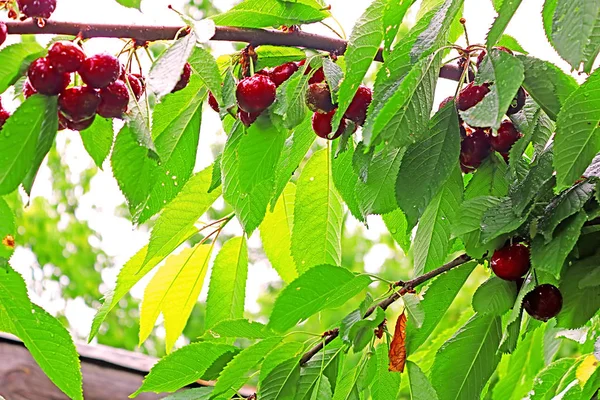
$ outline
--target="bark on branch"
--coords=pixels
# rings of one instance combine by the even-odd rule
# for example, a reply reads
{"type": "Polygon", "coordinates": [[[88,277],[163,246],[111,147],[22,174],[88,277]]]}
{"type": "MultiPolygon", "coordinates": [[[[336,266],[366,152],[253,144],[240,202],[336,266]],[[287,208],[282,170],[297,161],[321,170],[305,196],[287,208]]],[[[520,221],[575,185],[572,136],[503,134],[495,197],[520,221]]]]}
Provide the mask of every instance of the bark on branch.
{"type": "MultiPolygon", "coordinates": [[[[55,21],[49,20],[44,27],[39,27],[37,23],[33,21],[18,22],[12,21],[5,21],[9,34],[48,34],[80,36],[84,38],[129,38],[141,41],[173,40],[185,27],[181,26],[94,24],[55,21]]],[[[248,43],[254,46],[269,45],[296,47],[324,51],[340,55],[346,51],[347,45],[346,40],[301,31],[287,32],[275,30],[217,26],[215,36],[210,40],[248,43]]],[[[440,77],[456,81],[460,80],[461,72],[455,65],[445,65],[440,71],[440,77]]],[[[380,50],[374,60],[383,62],[383,51],[380,50]]]]}
{"type": "MultiPolygon", "coordinates": [[[[470,256],[463,254],[446,264],[436,269],[401,284],[401,288],[383,300],[369,308],[363,317],[366,318],[373,314],[378,307],[385,310],[392,304],[404,295],[418,286],[442,274],[460,266],[472,260],[470,256]]],[[[300,361],[301,365],[305,364],[307,362],[327,345],[339,336],[339,327],[327,333],[325,340],[315,346],[304,354],[300,361]]]]}

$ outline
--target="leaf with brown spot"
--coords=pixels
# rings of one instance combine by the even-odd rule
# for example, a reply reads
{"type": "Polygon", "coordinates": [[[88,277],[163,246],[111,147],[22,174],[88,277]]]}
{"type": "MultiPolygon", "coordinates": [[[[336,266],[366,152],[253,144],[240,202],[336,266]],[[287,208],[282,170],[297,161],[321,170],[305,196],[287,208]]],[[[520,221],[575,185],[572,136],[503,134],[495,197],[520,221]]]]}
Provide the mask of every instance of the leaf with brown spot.
{"type": "Polygon", "coordinates": [[[7,235],[2,241],[2,243],[3,245],[12,249],[14,249],[16,244],[15,242],[15,238],[11,235],[7,235]]]}
{"type": "Polygon", "coordinates": [[[403,372],[405,365],[407,356],[406,349],[406,326],[407,318],[406,313],[403,312],[398,318],[396,324],[393,339],[390,346],[389,355],[390,364],[389,365],[389,371],[396,372],[403,372]]]}

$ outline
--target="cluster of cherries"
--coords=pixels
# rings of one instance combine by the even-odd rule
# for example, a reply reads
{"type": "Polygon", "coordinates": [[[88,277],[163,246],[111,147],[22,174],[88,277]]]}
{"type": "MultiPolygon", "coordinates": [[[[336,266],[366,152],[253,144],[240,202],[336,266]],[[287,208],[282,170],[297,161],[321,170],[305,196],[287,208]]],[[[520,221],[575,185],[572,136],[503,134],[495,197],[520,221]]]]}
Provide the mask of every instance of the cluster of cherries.
{"type": "MultiPolygon", "coordinates": [[[[22,15],[20,19],[23,20],[30,18],[37,20],[42,26],[44,20],[48,19],[56,9],[57,0],[17,0],[18,7],[22,15]]],[[[4,1],[0,1],[0,8],[8,8],[8,17],[12,19],[19,19],[19,14],[12,7],[10,2],[4,1]]],[[[6,41],[8,33],[7,27],[5,23],[0,21],[0,46],[6,41]]]]}
{"type": "MultiPolygon", "coordinates": [[[[494,151],[498,152],[508,162],[510,148],[523,136],[509,119],[504,120],[496,133],[489,127],[468,126],[463,120],[459,118],[460,129],[462,141],[461,146],[460,163],[463,173],[470,173],[476,170],[487,157],[494,151]]],[[[456,105],[459,111],[465,111],[475,106],[490,92],[489,84],[477,85],[472,81],[462,89],[457,99],[456,105]]],[[[527,95],[522,86],[506,113],[507,117],[521,111],[525,103],[527,95]]],[[[477,61],[477,67],[481,64],[486,52],[480,51],[477,61]]],[[[440,104],[440,108],[452,101],[454,97],[449,97],[440,104]]],[[[512,51],[504,47],[497,47],[497,49],[512,54],[512,51]]]]}
{"type": "MultiPolygon", "coordinates": [[[[332,136],[332,120],[338,105],[333,103],[329,87],[325,81],[325,75],[323,69],[319,67],[308,80],[309,85],[306,101],[308,106],[314,113],[312,120],[313,129],[318,136],[331,140],[338,138],[345,131],[350,121],[356,126],[363,125],[366,119],[367,110],[372,99],[372,90],[364,86],[359,87],[356,95],[344,116],[337,131],[332,136]]],[[[244,125],[249,126],[256,121],[260,114],[273,104],[276,98],[277,88],[286,81],[305,64],[305,60],[298,62],[289,62],[278,66],[272,69],[263,69],[239,82],[236,89],[236,96],[238,108],[238,117],[244,125]]],[[[214,95],[209,93],[209,104],[214,111],[219,112],[219,105],[214,95]]],[[[305,69],[305,74],[312,73],[310,66],[305,69]]]]}
{"type": "MultiPolygon", "coordinates": [[[[129,73],[116,57],[108,54],[99,54],[87,57],[80,46],[72,42],[62,41],[53,44],[50,48],[47,56],[35,60],[30,66],[27,74],[28,78],[23,87],[23,94],[27,98],[37,93],[48,96],[58,96],[59,120],[59,131],[66,128],[79,131],[89,128],[97,115],[106,118],[122,118],[127,111],[130,99],[130,92],[138,101],[145,90],[144,78],[139,74],[129,73]],[[69,87],[74,73],[78,74],[84,85],[69,87]]],[[[191,71],[189,64],[187,64],[174,91],[184,88],[189,82],[191,71]]]]}
{"type": "MultiPolygon", "coordinates": [[[[495,251],[490,261],[490,265],[495,275],[500,278],[509,281],[514,281],[520,286],[523,282],[523,278],[529,271],[531,267],[529,247],[521,243],[511,241],[501,248],[495,251]]],[[[526,294],[523,300],[523,306],[527,313],[534,318],[543,321],[547,321],[557,315],[562,308],[562,295],[558,288],[551,284],[543,284],[536,287],[530,292],[526,294]]]]}

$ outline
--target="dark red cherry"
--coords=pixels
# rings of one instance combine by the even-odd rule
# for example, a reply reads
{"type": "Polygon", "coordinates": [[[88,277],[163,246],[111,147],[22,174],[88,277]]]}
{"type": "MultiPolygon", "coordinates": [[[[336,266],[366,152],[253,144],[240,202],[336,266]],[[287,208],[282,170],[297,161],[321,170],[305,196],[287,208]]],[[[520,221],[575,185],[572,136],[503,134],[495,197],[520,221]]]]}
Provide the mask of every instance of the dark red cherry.
{"type": "Polygon", "coordinates": [[[26,99],[37,93],[37,92],[33,87],[30,82],[28,78],[23,85],[22,91],[23,93],[23,95],[26,99]]]}
{"type": "Polygon", "coordinates": [[[312,119],[312,126],[314,131],[319,137],[330,140],[333,140],[341,136],[344,132],[347,126],[347,123],[345,119],[342,120],[338,129],[333,136],[330,136],[332,132],[332,120],[335,113],[335,110],[331,112],[326,114],[314,113],[312,119]]]}
{"type": "Polygon", "coordinates": [[[112,55],[103,53],[92,56],[85,60],[79,72],[84,82],[89,86],[99,89],[104,88],[116,81],[121,73],[121,65],[118,59],[112,55]]]}
{"type": "MultiPolygon", "coordinates": [[[[479,67],[484,58],[487,53],[485,50],[483,50],[479,53],[476,64],[478,68],[479,67]]],[[[498,46],[493,48],[502,51],[511,55],[514,55],[514,53],[509,49],[503,46],[498,46]]]]}
{"type": "Polygon", "coordinates": [[[448,104],[453,101],[454,101],[454,96],[450,96],[446,98],[439,104],[438,111],[445,107],[448,104]]]}
{"type": "Polygon", "coordinates": [[[542,284],[526,294],[523,300],[523,305],[525,310],[532,318],[543,321],[545,322],[559,314],[562,308],[563,302],[562,294],[558,288],[551,284],[542,284]]]}
{"type": "Polygon", "coordinates": [[[247,127],[251,126],[261,114],[261,112],[252,113],[248,113],[240,109],[238,112],[238,116],[241,122],[247,127]]]}
{"type": "Polygon", "coordinates": [[[56,9],[57,0],[17,0],[17,2],[19,9],[26,17],[31,18],[39,18],[48,19],[56,9]]]}
{"type": "Polygon", "coordinates": [[[366,86],[360,85],[353,99],[344,116],[346,118],[352,121],[361,126],[365,123],[367,115],[368,108],[372,101],[372,90],[366,86]]]}
{"type": "Polygon", "coordinates": [[[80,46],[68,41],[60,41],[53,44],[50,48],[47,57],[52,66],[61,72],[66,72],[70,73],[78,71],[81,67],[86,58],[85,54],[80,46]]]}
{"type": "Polygon", "coordinates": [[[8,30],[6,25],[4,22],[0,22],[0,46],[6,41],[8,34],[8,30]]]}
{"type": "Polygon", "coordinates": [[[77,122],[88,119],[94,116],[101,101],[99,93],[94,89],[87,86],[82,87],[75,87],[67,89],[59,95],[58,104],[60,112],[70,121],[77,122]]]}
{"type": "Polygon", "coordinates": [[[508,110],[506,112],[507,115],[512,115],[517,113],[522,110],[525,104],[526,100],[526,93],[522,86],[520,87],[508,110]]]}
{"type": "Polygon", "coordinates": [[[0,131],[4,125],[9,118],[10,118],[11,114],[7,111],[0,108],[0,131]]]}
{"type": "Polygon", "coordinates": [[[126,78],[128,83],[131,88],[132,92],[138,101],[141,97],[144,91],[144,87],[142,83],[138,77],[132,74],[126,74],[126,78]]]}
{"type": "Polygon", "coordinates": [[[464,111],[473,107],[481,101],[490,90],[487,84],[481,85],[476,85],[471,81],[460,93],[457,102],[457,108],[462,111],[464,111]]]}
{"type": "Polygon", "coordinates": [[[263,75],[255,75],[244,79],[238,83],[236,91],[236,96],[239,107],[244,111],[251,113],[260,113],[266,109],[275,101],[276,95],[276,86],[271,79],[263,75]]]}
{"type": "Polygon", "coordinates": [[[67,129],[67,125],[68,121],[65,117],[65,116],[58,112],[58,131],[61,131],[67,129]]]}
{"type": "Polygon", "coordinates": [[[465,137],[461,143],[461,147],[460,162],[464,172],[466,170],[470,171],[479,167],[485,158],[490,154],[491,146],[489,137],[483,129],[476,129],[465,137]]]}
{"type": "Polygon", "coordinates": [[[188,86],[191,76],[191,66],[188,62],[184,66],[182,73],[179,80],[174,88],[171,93],[174,93],[178,91],[182,90],[188,86]]]}
{"type": "Polygon", "coordinates": [[[496,135],[492,134],[490,138],[491,145],[493,149],[500,153],[507,153],[511,149],[514,144],[521,136],[512,122],[508,120],[503,121],[496,135]]]}
{"type": "Polygon", "coordinates": [[[495,275],[504,280],[515,281],[524,276],[529,270],[531,266],[530,259],[530,252],[528,247],[519,243],[507,244],[502,248],[495,251],[490,261],[490,265],[495,275]]]}
{"type": "Polygon", "coordinates": [[[275,84],[278,87],[292,76],[299,68],[298,64],[294,62],[289,62],[276,67],[271,71],[269,75],[271,79],[275,84]]]}
{"type": "Polygon", "coordinates": [[[91,117],[91,118],[77,122],[69,121],[69,120],[65,118],[65,124],[67,128],[76,131],[82,131],[90,127],[93,123],[95,119],[95,116],[91,117]]]}
{"type": "Polygon", "coordinates": [[[323,82],[325,81],[325,76],[323,68],[320,68],[315,71],[315,72],[311,77],[309,80],[309,84],[311,84],[323,82]]]}
{"type": "Polygon", "coordinates": [[[320,83],[316,83],[309,85],[306,95],[306,103],[309,109],[314,112],[323,113],[328,113],[336,109],[337,105],[333,103],[330,90],[328,86],[325,82],[320,83]]]}
{"type": "Polygon", "coordinates": [[[56,70],[49,62],[47,58],[39,58],[31,63],[28,70],[28,77],[31,84],[38,93],[50,96],[59,95],[70,84],[70,75],[66,73],[62,73],[56,70]]]}
{"type": "Polygon", "coordinates": [[[220,111],[219,105],[217,100],[211,91],[210,93],[209,91],[208,102],[209,105],[215,112],[219,113],[220,111]]]}
{"type": "Polygon", "coordinates": [[[97,110],[97,114],[105,118],[122,118],[127,109],[130,97],[125,83],[119,80],[100,90],[101,101],[97,110]]]}

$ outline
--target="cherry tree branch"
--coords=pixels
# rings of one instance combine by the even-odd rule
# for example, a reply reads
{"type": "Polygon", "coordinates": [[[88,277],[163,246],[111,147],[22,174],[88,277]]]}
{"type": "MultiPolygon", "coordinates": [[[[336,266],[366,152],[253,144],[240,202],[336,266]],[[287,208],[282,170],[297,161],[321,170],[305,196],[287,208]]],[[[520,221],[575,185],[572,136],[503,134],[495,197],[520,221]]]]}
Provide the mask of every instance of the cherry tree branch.
{"type": "MultiPolygon", "coordinates": [[[[50,34],[79,36],[83,38],[129,38],[141,41],[173,40],[178,33],[186,31],[184,26],[128,25],[87,23],[65,22],[48,20],[44,27],[40,27],[35,21],[18,22],[12,21],[5,22],[9,34],[50,34]]],[[[301,31],[287,32],[275,30],[218,26],[214,35],[211,40],[248,43],[254,46],[269,45],[296,47],[324,51],[339,55],[343,54],[346,50],[347,44],[346,40],[301,31]]],[[[440,69],[440,77],[456,81],[460,80],[461,72],[457,66],[445,65],[440,69]]],[[[379,63],[383,61],[383,51],[381,48],[375,58],[379,63]]]]}
{"type": "MultiPolygon", "coordinates": [[[[385,299],[369,308],[363,317],[363,319],[368,317],[374,313],[377,308],[381,308],[385,310],[392,304],[404,295],[412,290],[416,287],[442,274],[460,266],[472,260],[470,256],[464,254],[440,267],[406,282],[399,282],[397,286],[402,288],[396,291],[385,299]]],[[[339,336],[339,327],[329,331],[325,335],[325,340],[316,345],[304,354],[300,361],[301,365],[307,362],[327,345],[339,336]]]]}

